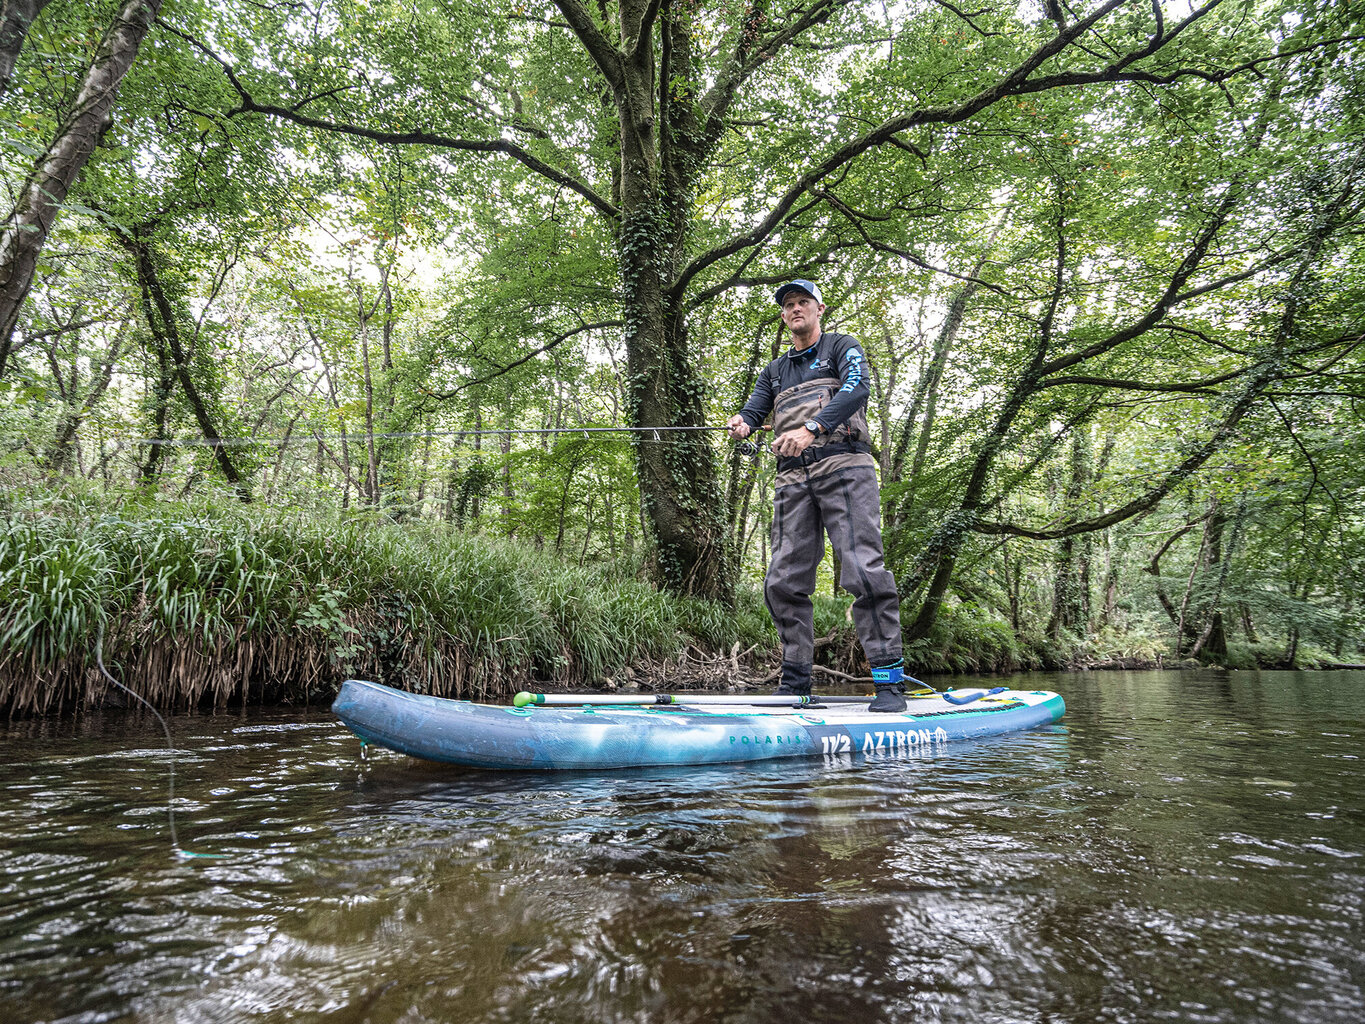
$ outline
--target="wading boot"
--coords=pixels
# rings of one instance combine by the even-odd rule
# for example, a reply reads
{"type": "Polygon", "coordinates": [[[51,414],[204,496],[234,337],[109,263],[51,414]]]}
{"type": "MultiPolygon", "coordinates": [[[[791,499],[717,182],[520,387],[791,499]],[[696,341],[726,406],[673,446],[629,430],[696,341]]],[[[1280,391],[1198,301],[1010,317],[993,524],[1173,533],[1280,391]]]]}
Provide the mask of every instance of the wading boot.
{"type": "Polygon", "coordinates": [[[781,680],[773,695],[779,696],[809,697],[811,693],[811,683],[812,665],[799,665],[783,662],[781,680]]]}
{"type": "Polygon", "coordinates": [[[894,713],[904,712],[907,708],[905,693],[903,666],[903,658],[890,665],[873,667],[872,674],[876,695],[869,705],[868,710],[873,712],[894,713]]]}

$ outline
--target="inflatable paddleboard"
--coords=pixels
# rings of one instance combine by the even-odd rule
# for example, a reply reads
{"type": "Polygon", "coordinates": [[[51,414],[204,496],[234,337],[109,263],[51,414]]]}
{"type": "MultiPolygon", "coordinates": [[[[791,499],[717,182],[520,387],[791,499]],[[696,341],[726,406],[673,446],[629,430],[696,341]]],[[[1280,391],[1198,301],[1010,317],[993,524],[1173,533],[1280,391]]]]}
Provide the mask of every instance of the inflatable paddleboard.
{"type": "Polygon", "coordinates": [[[363,680],[347,680],[332,706],[333,712],[361,741],[427,760],[487,769],[604,769],[664,765],[712,764],[786,758],[869,754],[904,754],[953,741],[1035,728],[1061,719],[1066,709],[1062,697],[1049,691],[961,690],[909,697],[905,714],[868,712],[866,698],[828,698],[831,703],[780,703],[746,704],[743,695],[706,695],[699,704],[671,703],[686,697],[620,698],[578,695],[576,707],[523,701],[523,706],[494,705],[413,694],[363,680]]]}

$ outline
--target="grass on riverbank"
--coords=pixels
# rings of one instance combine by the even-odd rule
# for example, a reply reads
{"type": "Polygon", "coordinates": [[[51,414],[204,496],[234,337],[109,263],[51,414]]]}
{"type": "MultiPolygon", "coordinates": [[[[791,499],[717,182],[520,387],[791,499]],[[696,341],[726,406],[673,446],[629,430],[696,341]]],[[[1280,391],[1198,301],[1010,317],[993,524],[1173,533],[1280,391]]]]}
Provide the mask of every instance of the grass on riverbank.
{"type": "MultiPolygon", "coordinates": [[[[520,688],[597,689],[611,679],[677,689],[760,681],[778,662],[777,638],[758,591],[742,588],[733,607],[665,595],[641,580],[637,565],[615,564],[578,568],[522,543],[458,532],[439,522],[396,523],[363,512],[345,515],[112,498],[99,493],[0,490],[0,709],[15,716],[97,705],[113,693],[95,667],[94,646],[103,631],[105,661],[117,677],[160,707],[222,706],[250,701],[326,702],[348,675],[371,678],[420,692],[476,699],[504,699],[520,688]]],[[[1055,639],[1015,631],[974,604],[947,604],[931,634],[905,650],[911,672],[1006,672],[1035,668],[1160,666],[1166,642],[1155,630],[1055,639]]],[[[844,596],[815,598],[820,662],[847,675],[866,673],[844,596]]],[[[1237,649],[1228,666],[1276,664],[1279,648],[1237,649]]],[[[1304,646],[1299,664],[1314,664],[1326,656],[1304,646]]]]}
{"type": "Polygon", "coordinates": [[[355,674],[423,692],[477,699],[500,697],[535,683],[564,689],[592,685],[629,664],[675,657],[688,644],[707,651],[771,647],[776,638],[758,595],[747,592],[733,609],[671,597],[630,575],[604,567],[579,569],[523,545],[460,533],[436,524],[394,524],[360,516],[329,518],[266,510],[155,503],[113,506],[92,498],[29,497],[0,505],[0,608],[0,706],[16,715],[99,703],[107,688],[95,666],[94,649],[102,628],[106,663],[116,676],[159,706],[225,705],[243,700],[327,700],[341,679],[355,674]]]}

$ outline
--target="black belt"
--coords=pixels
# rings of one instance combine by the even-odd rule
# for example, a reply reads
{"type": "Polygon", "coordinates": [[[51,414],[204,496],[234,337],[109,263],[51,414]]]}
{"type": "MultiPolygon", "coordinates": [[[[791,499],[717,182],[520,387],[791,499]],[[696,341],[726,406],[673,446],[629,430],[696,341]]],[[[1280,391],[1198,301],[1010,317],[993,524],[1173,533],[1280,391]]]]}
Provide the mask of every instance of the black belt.
{"type": "Polygon", "coordinates": [[[798,456],[778,457],[777,468],[779,472],[808,467],[826,458],[842,454],[871,454],[870,443],[858,441],[844,441],[809,447],[798,456]]]}

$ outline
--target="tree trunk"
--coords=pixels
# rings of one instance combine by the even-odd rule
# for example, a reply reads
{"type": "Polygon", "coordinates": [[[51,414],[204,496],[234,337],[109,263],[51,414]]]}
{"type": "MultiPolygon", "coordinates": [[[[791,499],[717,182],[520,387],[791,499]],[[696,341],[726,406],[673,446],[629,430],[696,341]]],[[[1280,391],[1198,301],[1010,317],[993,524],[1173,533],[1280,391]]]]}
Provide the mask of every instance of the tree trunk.
{"type": "Polygon", "coordinates": [[[594,526],[594,519],[593,515],[595,504],[595,499],[598,488],[590,487],[588,494],[588,503],[585,511],[586,523],[585,535],[578,563],[580,568],[584,565],[589,548],[590,541],[594,526]]]}
{"type": "MultiPolygon", "coordinates": [[[[621,256],[626,314],[627,398],[630,422],[637,427],[697,427],[705,424],[701,398],[705,389],[692,358],[684,315],[677,299],[664,290],[677,268],[688,211],[661,192],[651,179],[655,160],[647,152],[645,134],[631,130],[623,148],[621,256]],[[641,251],[654,253],[653,258],[640,259],[641,251]]],[[[710,443],[699,430],[661,433],[657,442],[644,431],[636,435],[635,448],[643,508],[652,532],[660,584],[677,593],[729,598],[732,581],[725,511],[710,443]]]]}
{"type": "MultiPolygon", "coordinates": [[[[1088,618],[1089,557],[1085,537],[1066,536],[1060,542],[1055,569],[1053,606],[1046,632],[1053,638],[1058,638],[1063,630],[1076,634],[1083,631],[1088,618]]],[[[1075,515],[1091,475],[1090,433],[1087,427],[1083,423],[1073,430],[1069,480],[1065,496],[1065,507],[1075,515]]]]}
{"type": "Polygon", "coordinates": [[[430,468],[433,438],[431,421],[429,416],[423,424],[424,440],[419,476],[414,503],[416,509],[419,516],[425,500],[426,490],[430,468]]]}
{"type": "MultiPolygon", "coordinates": [[[[721,124],[699,125],[690,12],[636,0],[619,3],[621,49],[608,53],[606,43],[581,20],[581,9],[562,4],[606,73],[612,92],[620,143],[620,203],[617,242],[621,272],[627,370],[627,410],[633,427],[695,427],[705,425],[702,397],[706,389],[690,350],[680,275],[700,171],[716,145],[721,124]],[[657,14],[660,27],[658,51],[647,37],[657,14]]],[[[733,594],[734,563],[716,462],[709,440],[699,431],[661,433],[657,442],[644,431],[636,437],[635,451],[643,512],[652,533],[659,584],[677,593],[729,600],[733,594]]]]}
{"type": "Polygon", "coordinates": [[[918,589],[927,577],[927,590],[908,632],[908,639],[915,640],[928,636],[947,593],[958,556],[979,520],[985,497],[989,475],[1009,430],[1036,387],[1036,366],[1041,363],[1044,350],[1040,345],[1034,353],[1034,372],[1026,372],[1016,383],[998,411],[990,429],[978,447],[959,506],[935,532],[920,560],[920,571],[902,576],[901,589],[902,597],[918,589]]]}
{"type": "Polygon", "coordinates": [[[270,470],[268,479],[265,483],[264,499],[268,504],[272,501],[280,487],[281,479],[285,474],[284,466],[288,448],[298,421],[304,413],[304,408],[300,407],[291,417],[287,423],[276,452],[275,458],[270,470]]]}
{"type": "Polygon", "coordinates": [[[1119,570],[1113,556],[1113,542],[1111,531],[1106,530],[1101,533],[1104,553],[1104,580],[1102,586],[1102,602],[1099,614],[1098,624],[1101,628],[1116,624],[1116,617],[1119,577],[1119,570]]]}
{"type": "Polygon", "coordinates": [[[367,311],[362,285],[357,281],[354,286],[356,294],[364,402],[364,414],[367,466],[364,488],[364,498],[371,507],[378,507],[380,503],[379,458],[376,450],[374,432],[374,389],[370,353],[369,322],[374,310],[367,311]]]}
{"type": "MultiPolygon", "coordinates": [[[[891,480],[893,419],[891,407],[899,361],[893,361],[887,372],[887,379],[884,385],[876,362],[868,360],[872,391],[869,404],[875,403],[877,411],[879,442],[877,449],[878,466],[883,480],[891,480]]],[[[883,346],[889,360],[896,360],[894,342],[888,329],[883,328],[883,346]]]]}
{"type": "MultiPolygon", "coordinates": [[[[918,432],[915,454],[909,476],[910,487],[897,512],[895,522],[899,523],[909,516],[914,505],[914,491],[924,464],[935,418],[938,393],[946,363],[964,320],[966,309],[980,287],[977,282],[987,262],[982,258],[973,268],[969,276],[975,280],[967,281],[956,290],[936,340],[932,357],[912,396],[912,401],[903,421],[891,466],[891,479],[900,480],[911,437],[916,435],[915,423],[923,411],[924,421],[918,432]]],[[[992,243],[1000,232],[998,226],[991,236],[992,243]]]]}
{"type": "MultiPolygon", "coordinates": [[[[1118,567],[1114,559],[1112,530],[1105,529],[1100,532],[1100,542],[1102,549],[1103,574],[1101,588],[1101,604],[1096,625],[1101,628],[1114,623],[1117,602],[1119,575],[1118,567]]],[[[1104,477],[1116,446],[1115,434],[1111,433],[1107,436],[1098,461],[1093,479],[1097,482],[1104,477]]],[[[1102,497],[1097,511],[1103,513],[1105,509],[1102,497]]]]}
{"type": "MultiPolygon", "coordinates": [[[[1169,549],[1205,517],[1199,519],[1176,530],[1159,545],[1143,571],[1154,576],[1154,589],[1159,602],[1173,624],[1179,625],[1180,619],[1180,612],[1165,590],[1161,572],[1161,560],[1169,549]]],[[[1177,653],[1183,641],[1177,640],[1177,653]]]]}
{"type": "Polygon", "coordinates": [[[612,489],[608,487],[603,490],[604,506],[603,515],[606,525],[609,559],[614,562],[617,557],[617,548],[616,533],[614,517],[615,513],[612,498],[612,489]]]}
{"type": "Polygon", "coordinates": [[[0,378],[4,374],[20,309],[32,284],[37,261],[58,212],[81,169],[85,166],[109,120],[120,85],[133,62],[149,26],[158,13],[163,0],[127,0],[116,16],[86,74],[71,114],[59,125],[55,139],[40,158],[19,191],[18,200],[0,234],[0,378]]]}
{"type": "Polygon", "coordinates": [[[515,423],[510,396],[504,411],[505,421],[509,431],[502,433],[499,437],[502,465],[500,470],[503,500],[502,516],[504,536],[514,536],[516,520],[513,513],[513,502],[514,492],[511,467],[512,436],[510,432],[515,423]]]}
{"type": "Polygon", "coordinates": [[[889,526],[893,531],[909,520],[913,511],[919,479],[924,467],[936,417],[938,390],[946,363],[962,320],[962,315],[971,294],[970,286],[964,286],[955,296],[936,341],[933,354],[912,395],[911,404],[905,415],[890,465],[890,480],[907,480],[909,485],[890,517],[889,526]],[[903,477],[904,462],[912,436],[916,438],[914,457],[907,477],[903,477]],[[923,419],[917,430],[916,423],[922,413],[923,419]]]}
{"type": "MultiPolygon", "coordinates": [[[[1344,597],[1342,607],[1342,619],[1350,622],[1354,609],[1354,592],[1348,591],[1344,597]]],[[[1333,657],[1339,662],[1343,656],[1346,637],[1344,633],[1338,631],[1333,644],[1333,657]]]]}
{"type": "Polygon", "coordinates": [[[71,461],[71,444],[77,430],[98,403],[110,384],[115,364],[129,325],[126,319],[121,325],[102,362],[87,387],[85,395],[77,406],[74,392],[69,396],[67,408],[58,425],[53,442],[44,460],[49,470],[55,473],[61,473],[69,468],[71,461]]]}
{"type": "Polygon", "coordinates": [[[1197,643],[1191,652],[1191,657],[1199,657],[1202,653],[1203,659],[1214,664],[1223,664],[1228,658],[1227,640],[1222,611],[1217,609],[1213,613],[1201,644],[1197,643]]]}
{"type": "Polygon", "coordinates": [[[158,442],[168,439],[167,424],[170,398],[174,385],[174,374],[164,340],[154,332],[148,332],[154,346],[157,363],[156,374],[150,397],[150,417],[152,428],[149,433],[145,456],[138,465],[137,476],[138,487],[150,492],[157,485],[166,453],[166,446],[158,442]]]}
{"type": "Polygon", "coordinates": [[[1022,626],[1022,604],[1021,593],[1023,572],[1022,567],[1023,562],[1022,555],[1014,555],[1012,563],[1008,552],[1003,556],[1008,570],[1006,575],[1008,588],[1008,596],[1012,629],[1017,635],[1020,631],[1022,626]]]}
{"type": "MultiPolygon", "coordinates": [[[[481,477],[483,464],[482,455],[482,443],[484,424],[481,405],[474,404],[474,421],[473,456],[471,460],[471,473],[477,466],[481,477]]],[[[469,521],[477,531],[480,523],[482,507],[481,503],[482,493],[481,489],[475,491],[467,503],[469,521]]],[[[464,528],[466,502],[462,499],[459,521],[460,527],[464,528]]]]}
{"type": "MultiPolygon", "coordinates": [[[[252,499],[247,483],[228,455],[206,400],[190,371],[191,367],[179,333],[181,317],[165,287],[159,268],[159,259],[150,241],[138,228],[129,233],[119,229],[113,232],[114,239],[134,257],[146,323],[158,345],[161,358],[169,357],[169,370],[179,383],[197,423],[218,467],[244,503],[252,499]]],[[[163,381],[166,367],[163,362],[163,381]]]]}
{"type": "Polygon", "coordinates": [[[1181,658],[1184,653],[1184,640],[1189,637],[1197,644],[1199,636],[1190,613],[1190,606],[1196,580],[1207,557],[1210,538],[1210,522],[1220,514],[1215,506],[1214,513],[1206,521],[1199,547],[1190,569],[1181,603],[1176,618],[1176,657],[1181,658]]]}
{"type": "Polygon", "coordinates": [[[1204,660],[1221,663],[1227,660],[1227,638],[1222,612],[1219,606],[1233,557],[1239,544],[1247,509],[1246,499],[1242,498],[1233,524],[1232,535],[1225,551],[1223,544],[1223,535],[1226,523],[1226,514],[1219,508],[1210,520],[1209,569],[1217,568],[1217,577],[1208,603],[1207,624],[1190,652],[1192,657],[1204,656],[1204,660]]]}
{"type": "MultiPolygon", "coordinates": [[[[460,463],[458,454],[452,454],[446,469],[445,476],[446,480],[444,508],[442,517],[444,522],[452,525],[455,521],[456,496],[459,488],[460,476],[460,463]]],[[[460,440],[457,436],[455,443],[456,451],[460,440]]]]}
{"type": "MultiPolygon", "coordinates": [[[[641,496],[656,547],[655,554],[661,585],[680,594],[729,599],[732,583],[724,509],[710,448],[701,432],[669,432],[657,442],[640,435],[636,440],[636,460],[641,483],[641,496]]],[[[630,403],[632,424],[643,427],[702,426],[704,421],[700,398],[703,386],[691,364],[683,321],[677,309],[664,314],[643,294],[636,301],[636,311],[646,313],[640,329],[627,336],[631,383],[630,403]]]]}
{"type": "Polygon", "coordinates": [[[0,0],[0,96],[6,91],[12,78],[17,59],[31,24],[51,0],[0,0]]]}
{"type": "Polygon", "coordinates": [[[558,514],[558,526],[554,546],[556,553],[561,553],[565,537],[568,501],[573,479],[581,461],[577,458],[572,458],[564,470],[565,474],[561,491],[561,499],[558,514]]]}
{"type": "MultiPolygon", "coordinates": [[[[752,463],[741,454],[739,446],[732,444],[728,460],[729,470],[726,491],[726,506],[729,511],[729,529],[732,536],[743,531],[742,509],[747,509],[753,474],[744,472],[746,467],[751,467],[752,463]]],[[[755,332],[739,390],[738,402],[744,402],[753,389],[762,357],[762,336],[767,326],[761,323],[755,332]]]]}

